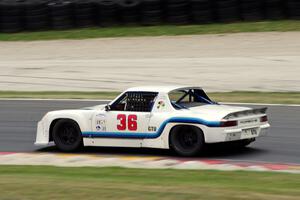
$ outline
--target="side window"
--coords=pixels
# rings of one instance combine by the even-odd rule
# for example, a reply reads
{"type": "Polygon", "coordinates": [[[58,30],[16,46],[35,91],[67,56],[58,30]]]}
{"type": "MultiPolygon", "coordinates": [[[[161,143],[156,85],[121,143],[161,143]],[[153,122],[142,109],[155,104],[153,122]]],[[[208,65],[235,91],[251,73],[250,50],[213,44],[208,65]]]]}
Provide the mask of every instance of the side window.
{"type": "Polygon", "coordinates": [[[127,100],[127,95],[125,94],[123,95],[111,105],[111,110],[114,111],[124,111],[125,109],[126,104],[127,100]]]}
{"type": "Polygon", "coordinates": [[[187,90],[179,90],[171,91],[169,94],[169,98],[173,107],[176,109],[184,109],[188,108],[202,105],[207,104],[216,104],[216,103],[210,100],[210,99],[205,93],[202,89],[189,89],[187,90]]]}
{"type": "Polygon", "coordinates": [[[111,106],[111,110],[118,111],[126,111],[145,112],[149,112],[151,111],[154,104],[155,99],[157,95],[157,93],[151,92],[128,92],[123,95],[111,106]]]}
{"type": "Polygon", "coordinates": [[[180,90],[176,90],[169,93],[169,98],[171,102],[172,103],[176,103],[177,101],[184,102],[189,102],[190,100],[190,95],[185,91],[180,90]]]}

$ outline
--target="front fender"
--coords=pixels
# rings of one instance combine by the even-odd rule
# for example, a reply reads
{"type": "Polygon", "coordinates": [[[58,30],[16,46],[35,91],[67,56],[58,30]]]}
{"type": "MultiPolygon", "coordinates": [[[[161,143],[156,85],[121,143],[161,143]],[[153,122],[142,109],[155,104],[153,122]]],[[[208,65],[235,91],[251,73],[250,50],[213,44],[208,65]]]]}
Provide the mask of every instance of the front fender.
{"type": "Polygon", "coordinates": [[[75,121],[78,125],[80,129],[82,132],[87,131],[91,131],[91,124],[92,116],[94,112],[93,110],[65,110],[63,111],[53,111],[48,113],[43,117],[41,121],[38,122],[37,129],[36,140],[35,144],[38,145],[45,145],[49,144],[50,140],[50,129],[54,122],[60,119],[69,119],[75,121]]]}

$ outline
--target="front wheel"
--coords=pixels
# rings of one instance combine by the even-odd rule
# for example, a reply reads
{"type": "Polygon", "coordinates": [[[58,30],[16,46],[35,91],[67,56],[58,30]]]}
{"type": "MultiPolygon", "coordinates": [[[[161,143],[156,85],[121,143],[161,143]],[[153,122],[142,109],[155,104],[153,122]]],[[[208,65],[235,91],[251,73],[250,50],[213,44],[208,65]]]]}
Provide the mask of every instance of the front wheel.
{"type": "Polygon", "coordinates": [[[189,126],[183,125],[185,126],[178,126],[173,128],[170,134],[170,144],[173,150],[178,154],[182,156],[194,156],[198,154],[200,152],[204,145],[204,137],[202,131],[198,128],[194,126],[189,126]]]}
{"type": "Polygon", "coordinates": [[[60,151],[69,152],[77,150],[81,147],[83,143],[82,140],[81,131],[78,125],[75,121],[67,119],[63,119],[58,121],[55,125],[53,129],[53,138],[54,142],[60,151]]]}

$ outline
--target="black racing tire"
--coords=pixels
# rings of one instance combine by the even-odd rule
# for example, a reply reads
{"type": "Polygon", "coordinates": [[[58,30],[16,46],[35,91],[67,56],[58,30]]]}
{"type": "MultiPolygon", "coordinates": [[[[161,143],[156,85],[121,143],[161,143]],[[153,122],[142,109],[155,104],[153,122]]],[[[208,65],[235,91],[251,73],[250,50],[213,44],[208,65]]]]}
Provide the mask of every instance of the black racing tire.
{"type": "Polygon", "coordinates": [[[176,15],[174,16],[172,15],[167,17],[167,21],[169,24],[178,25],[182,25],[189,24],[190,20],[188,15],[176,15]]]}
{"type": "Polygon", "coordinates": [[[264,1],[258,0],[241,0],[240,3],[240,7],[241,9],[246,11],[249,10],[257,10],[257,9],[261,10],[263,7],[263,5],[264,1]]]}
{"type": "Polygon", "coordinates": [[[74,3],[74,8],[77,9],[85,9],[93,7],[94,1],[92,0],[75,0],[71,1],[74,3]]]}
{"type": "Polygon", "coordinates": [[[44,8],[36,9],[32,10],[34,9],[30,10],[25,10],[25,14],[24,15],[28,16],[43,15],[49,15],[49,11],[47,7],[45,6],[44,8]]]}
{"type": "Polygon", "coordinates": [[[69,23],[71,22],[65,21],[64,22],[57,24],[59,23],[53,24],[52,23],[52,28],[56,30],[65,30],[74,28],[75,27],[71,24],[69,23]]]}
{"type": "Polygon", "coordinates": [[[141,24],[144,25],[157,25],[161,23],[162,23],[162,15],[161,11],[147,11],[146,13],[146,11],[142,13],[141,20],[141,24]]]}
{"type": "Polygon", "coordinates": [[[171,149],[173,149],[178,155],[183,156],[195,156],[200,153],[204,146],[205,142],[203,132],[198,128],[194,126],[182,125],[184,126],[176,126],[171,130],[169,140],[171,149]]]}
{"type": "Polygon", "coordinates": [[[134,9],[139,6],[140,6],[141,2],[140,0],[118,0],[117,2],[118,6],[122,9],[130,9],[134,8],[134,9]]]}
{"type": "Polygon", "coordinates": [[[19,0],[19,1],[23,2],[25,8],[32,9],[40,8],[44,7],[47,3],[49,1],[37,0],[19,0]]]}
{"type": "Polygon", "coordinates": [[[15,23],[1,23],[0,26],[0,32],[10,33],[14,33],[19,32],[23,30],[23,28],[19,22],[15,23]]]}
{"type": "Polygon", "coordinates": [[[176,15],[176,12],[180,12],[179,13],[178,15],[183,12],[186,13],[188,12],[188,4],[169,4],[171,5],[167,5],[166,8],[167,12],[170,13],[175,13],[176,15]]]}
{"type": "Polygon", "coordinates": [[[177,4],[188,3],[188,0],[166,0],[166,3],[169,4],[177,4]]]}
{"type": "Polygon", "coordinates": [[[240,6],[240,12],[241,18],[245,21],[256,21],[264,19],[263,5],[263,1],[259,0],[253,1],[246,0],[242,0],[240,6]]]}
{"type": "Polygon", "coordinates": [[[162,6],[162,2],[159,0],[143,0],[141,3],[141,10],[161,10],[162,6]]]}
{"type": "Polygon", "coordinates": [[[117,24],[118,24],[118,8],[117,2],[113,0],[97,0],[94,2],[95,8],[95,21],[97,25],[101,26],[105,26],[105,27],[109,26],[113,26],[117,24]]]}
{"type": "Polygon", "coordinates": [[[19,16],[23,14],[24,7],[24,3],[18,0],[1,0],[0,3],[0,15],[3,16],[19,16]]]}
{"type": "Polygon", "coordinates": [[[75,151],[79,149],[83,146],[83,141],[81,133],[81,131],[78,125],[75,121],[68,119],[60,119],[55,125],[53,129],[52,135],[54,142],[60,151],[69,152],[75,151]]]}
{"type": "Polygon", "coordinates": [[[191,12],[191,17],[193,22],[196,23],[208,23],[213,21],[213,13],[209,10],[207,11],[195,11],[191,12]]]}
{"type": "Polygon", "coordinates": [[[162,23],[162,17],[163,15],[161,10],[149,10],[147,11],[142,11],[141,14],[141,24],[144,25],[157,25],[161,23],[162,23]]]}
{"type": "Polygon", "coordinates": [[[162,21],[160,17],[155,17],[157,18],[153,18],[149,19],[151,18],[146,19],[142,19],[141,22],[142,25],[147,26],[151,26],[158,25],[162,23],[162,21]]]}
{"type": "Polygon", "coordinates": [[[218,7],[220,8],[233,7],[237,7],[238,5],[238,1],[236,0],[219,0],[215,2],[218,7]]]}
{"type": "Polygon", "coordinates": [[[25,27],[26,30],[32,30],[30,31],[41,30],[47,30],[49,26],[47,22],[34,22],[30,23],[27,23],[25,27]]]}
{"type": "Polygon", "coordinates": [[[264,10],[265,12],[265,18],[273,20],[273,19],[278,20],[276,19],[281,19],[285,18],[285,7],[282,0],[265,0],[264,10]]]}
{"type": "Polygon", "coordinates": [[[238,10],[236,7],[227,7],[229,8],[225,8],[219,9],[217,14],[218,16],[218,21],[221,22],[230,22],[237,21],[240,19],[239,15],[238,10]]]}
{"type": "Polygon", "coordinates": [[[193,9],[194,8],[204,10],[211,9],[212,4],[210,3],[213,3],[209,0],[190,0],[190,3],[193,9]]]}
{"type": "Polygon", "coordinates": [[[94,21],[90,19],[77,19],[76,22],[76,26],[79,27],[85,28],[86,27],[91,27],[95,25],[94,21]]]}
{"type": "Polygon", "coordinates": [[[140,0],[119,0],[117,1],[118,7],[118,11],[119,17],[121,22],[125,24],[137,24],[140,20],[140,12],[139,14],[141,2],[140,0]]]}
{"type": "Polygon", "coordinates": [[[75,15],[82,14],[92,14],[94,11],[94,7],[85,7],[81,8],[74,8],[73,12],[75,15]]]}
{"type": "Polygon", "coordinates": [[[117,2],[113,0],[97,0],[93,3],[97,6],[95,7],[98,7],[103,10],[110,9],[116,9],[117,5],[117,2]]]}
{"type": "Polygon", "coordinates": [[[21,17],[19,16],[4,16],[1,18],[1,22],[4,23],[17,23],[21,22],[21,17]]]}
{"type": "Polygon", "coordinates": [[[245,21],[259,21],[264,19],[264,18],[263,14],[256,12],[252,12],[254,13],[243,13],[242,15],[242,19],[245,21]]]}
{"type": "Polygon", "coordinates": [[[289,17],[289,18],[294,19],[300,19],[300,1],[296,0],[288,0],[287,4],[286,2],[287,13],[289,17]]]}
{"type": "Polygon", "coordinates": [[[72,16],[73,12],[73,3],[69,1],[65,0],[61,0],[63,1],[52,1],[47,4],[47,8],[48,6],[50,16],[54,17],[59,16],[65,16],[67,15],[72,16]]]}
{"type": "Polygon", "coordinates": [[[46,15],[40,14],[42,15],[35,15],[29,16],[31,15],[23,17],[25,18],[27,22],[39,22],[43,21],[42,22],[50,20],[48,19],[50,18],[46,15]]]}
{"type": "Polygon", "coordinates": [[[57,18],[52,18],[51,24],[53,27],[56,26],[64,26],[68,27],[70,26],[72,27],[74,25],[73,20],[68,17],[55,17],[57,18]]]}

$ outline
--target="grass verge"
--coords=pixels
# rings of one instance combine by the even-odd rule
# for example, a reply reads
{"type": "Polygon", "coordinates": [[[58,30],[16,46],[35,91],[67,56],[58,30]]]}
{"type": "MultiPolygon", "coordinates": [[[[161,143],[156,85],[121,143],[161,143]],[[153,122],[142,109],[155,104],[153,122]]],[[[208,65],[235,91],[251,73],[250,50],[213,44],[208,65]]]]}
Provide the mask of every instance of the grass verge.
{"type": "Polygon", "coordinates": [[[31,99],[35,98],[40,99],[108,99],[106,100],[114,99],[121,92],[87,92],[67,91],[32,91],[0,91],[0,98],[26,98],[31,99]]]}
{"type": "Polygon", "coordinates": [[[212,171],[176,170],[166,169],[136,169],[114,168],[92,168],[88,167],[80,168],[65,168],[41,166],[0,166],[0,199],[28,199],[33,200],[46,199],[58,199],[63,200],[84,199],[88,200],[99,199],[113,199],[148,200],[158,199],[162,200],[203,199],[229,200],[242,199],[263,199],[267,200],[280,199],[298,199],[300,192],[300,174],[291,174],[263,172],[246,172],[240,171],[234,172],[212,171]]]}
{"type": "MultiPolygon", "coordinates": [[[[286,104],[300,104],[300,92],[265,92],[237,91],[232,92],[216,92],[208,93],[211,99],[220,102],[228,102],[251,103],[263,103],[286,104]]],[[[114,99],[120,92],[73,92],[71,91],[67,92],[45,91],[34,92],[24,91],[0,91],[0,98],[26,98],[30,99],[34,98],[49,99],[105,99],[109,100],[110,99],[114,99]]]]}
{"type": "Polygon", "coordinates": [[[279,21],[274,21],[252,22],[244,22],[225,24],[190,25],[180,26],[169,25],[151,26],[147,27],[143,26],[133,27],[110,27],[104,28],[99,27],[80,29],[57,31],[28,32],[14,33],[0,33],[0,41],[23,41],[44,40],[67,39],[80,39],[95,38],[108,37],[143,36],[162,36],[166,35],[170,36],[183,35],[212,34],[230,33],[249,32],[264,32],[277,31],[281,32],[288,31],[300,31],[300,21],[294,20],[283,20],[279,21]]]}

